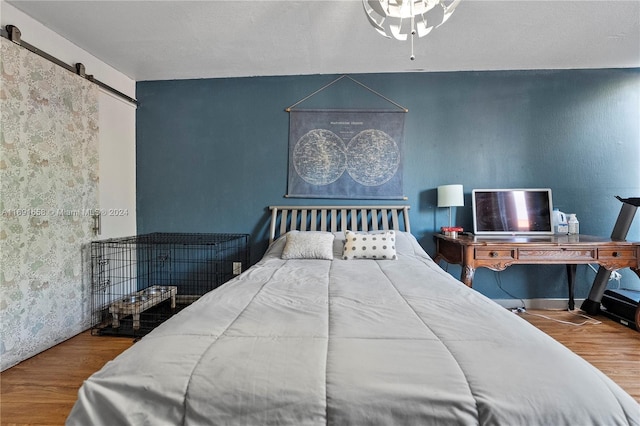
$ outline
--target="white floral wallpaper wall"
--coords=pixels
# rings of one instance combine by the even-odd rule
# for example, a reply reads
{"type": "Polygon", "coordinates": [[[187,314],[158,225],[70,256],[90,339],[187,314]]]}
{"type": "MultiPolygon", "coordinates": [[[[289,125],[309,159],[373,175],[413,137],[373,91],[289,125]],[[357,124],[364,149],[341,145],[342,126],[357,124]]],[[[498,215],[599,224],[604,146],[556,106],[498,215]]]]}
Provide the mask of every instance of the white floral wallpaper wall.
{"type": "Polygon", "coordinates": [[[0,354],[2,371],[90,327],[89,273],[84,248],[93,236],[91,215],[97,207],[98,151],[98,89],[94,84],[2,38],[0,70],[0,110],[1,116],[0,153],[0,354]]]}

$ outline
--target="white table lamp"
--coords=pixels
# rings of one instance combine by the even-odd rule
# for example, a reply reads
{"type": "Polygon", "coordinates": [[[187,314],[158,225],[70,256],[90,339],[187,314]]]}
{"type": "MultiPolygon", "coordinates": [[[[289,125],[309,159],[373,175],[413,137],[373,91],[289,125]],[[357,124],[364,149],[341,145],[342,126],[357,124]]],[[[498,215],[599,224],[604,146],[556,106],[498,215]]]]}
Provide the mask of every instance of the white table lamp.
{"type": "Polygon", "coordinates": [[[451,220],[451,207],[464,206],[464,202],[463,185],[459,184],[453,184],[449,185],[442,185],[437,188],[438,198],[438,207],[449,207],[449,226],[452,227],[451,220]]]}

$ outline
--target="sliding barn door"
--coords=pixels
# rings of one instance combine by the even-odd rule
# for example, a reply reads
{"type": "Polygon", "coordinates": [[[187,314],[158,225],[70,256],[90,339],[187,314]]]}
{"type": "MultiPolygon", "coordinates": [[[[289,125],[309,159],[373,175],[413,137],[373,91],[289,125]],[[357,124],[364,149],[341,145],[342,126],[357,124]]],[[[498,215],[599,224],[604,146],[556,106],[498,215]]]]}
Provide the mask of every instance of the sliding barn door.
{"type": "Polygon", "coordinates": [[[98,146],[98,89],[94,84],[2,38],[0,96],[1,125],[0,142],[0,262],[1,266],[0,279],[0,354],[3,370],[86,329],[90,320],[88,271],[83,259],[83,249],[93,237],[93,214],[97,208],[98,146]]]}

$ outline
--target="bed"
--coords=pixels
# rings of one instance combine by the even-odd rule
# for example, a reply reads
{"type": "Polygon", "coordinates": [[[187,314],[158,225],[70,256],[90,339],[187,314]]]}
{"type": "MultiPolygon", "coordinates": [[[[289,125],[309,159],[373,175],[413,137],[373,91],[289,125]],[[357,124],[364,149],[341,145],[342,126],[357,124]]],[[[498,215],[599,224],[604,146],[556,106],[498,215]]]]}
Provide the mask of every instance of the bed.
{"type": "Polygon", "coordinates": [[[451,277],[433,262],[410,233],[408,206],[342,206],[296,207],[272,207],[271,244],[261,260],[239,276],[207,294],[167,321],[88,379],[79,390],[78,399],[67,420],[68,425],[367,425],[417,424],[422,425],[640,425],[640,405],[600,371],[522,319],[451,277]]]}

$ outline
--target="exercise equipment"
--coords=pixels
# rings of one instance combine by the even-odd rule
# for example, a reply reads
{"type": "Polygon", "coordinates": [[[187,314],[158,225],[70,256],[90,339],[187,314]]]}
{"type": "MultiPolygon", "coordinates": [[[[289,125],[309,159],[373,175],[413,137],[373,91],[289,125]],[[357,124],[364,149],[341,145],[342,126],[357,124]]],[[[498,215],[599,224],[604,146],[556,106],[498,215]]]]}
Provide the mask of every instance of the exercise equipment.
{"type": "Polygon", "coordinates": [[[640,291],[628,289],[606,289],[601,302],[601,313],[606,316],[630,328],[640,331],[640,291]]]}
{"type": "MultiPolygon", "coordinates": [[[[634,218],[636,212],[640,204],[640,197],[624,199],[618,196],[615,197],[623,203],[620,212],[616,221],[611,235],[611,239],[616,240],[625,240],[634,218]]],[[[587,313],[595,316],[600,310],[600,304],[612,271],[600,266],[598,270],[587,299],[581,304],[581,309],[587,313]]],[[[636,273],[640,275],[637,270],[636,273]]]]}

